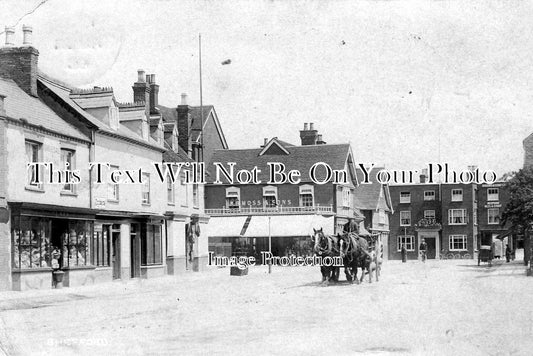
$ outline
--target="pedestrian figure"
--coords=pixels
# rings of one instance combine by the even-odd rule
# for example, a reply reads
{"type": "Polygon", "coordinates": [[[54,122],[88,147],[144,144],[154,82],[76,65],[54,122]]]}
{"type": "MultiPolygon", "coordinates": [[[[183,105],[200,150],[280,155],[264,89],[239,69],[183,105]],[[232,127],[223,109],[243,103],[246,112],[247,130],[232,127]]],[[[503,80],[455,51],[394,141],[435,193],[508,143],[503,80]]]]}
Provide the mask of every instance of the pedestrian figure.
{"type": "Polygon", "coordinates": [[[401,249],[402,262],[404,263],[406,262],[407,252],[406,247],[405,249],[405,244],[402,244],[401,249]]]}
{"type": "Polygon", "coordinates": [[[512,251],[508,244],[506,246],[505,256],[506,254],[506,261],[507,263],[510,262],[512,251]]]}
{"type": "Polygon", "coordinates": [[[425,239],[422,239],[421,243],[419,247],[419,249],[421,256],[422,261],[425,262],[426,258],[427,244],[426,245],[425,239]]]}

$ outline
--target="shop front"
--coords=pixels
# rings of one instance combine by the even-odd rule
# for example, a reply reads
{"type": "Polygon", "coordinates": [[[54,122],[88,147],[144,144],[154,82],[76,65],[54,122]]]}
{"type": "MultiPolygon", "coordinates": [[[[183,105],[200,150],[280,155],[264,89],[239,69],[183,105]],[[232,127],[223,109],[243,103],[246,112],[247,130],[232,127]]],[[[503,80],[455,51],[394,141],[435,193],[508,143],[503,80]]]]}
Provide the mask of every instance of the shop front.
{"type": "Polygon", "coordinates": [[[71,274],[79,274],[84,275],[93,270],[94,252],[92,248],[94,244],[92,240],[95,216],[93,210],[81,208],[70,208],[38,204],[15,203],[10,205],[11,215],[10,223],[11,237],[12,285],[13,290],[40,289],[46,289],[54,286],[53,271],[63,271],[63,285],[70,286],[71,274]]]}

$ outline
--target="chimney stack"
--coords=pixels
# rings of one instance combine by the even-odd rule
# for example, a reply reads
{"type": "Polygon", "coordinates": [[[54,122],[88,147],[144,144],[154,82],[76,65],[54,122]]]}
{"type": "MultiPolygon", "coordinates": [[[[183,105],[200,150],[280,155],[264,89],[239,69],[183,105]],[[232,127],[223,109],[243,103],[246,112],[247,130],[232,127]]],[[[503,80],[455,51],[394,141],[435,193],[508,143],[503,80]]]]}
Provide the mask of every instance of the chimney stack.
{"type": "MultiPolygon", "coordinates": [[[[144,102],[145,108],[146,117],[149,119],[151,106],[150,101],[151,94],[150,86],[146,83],[145,79],[145,71],[142,69],[138,69],[137,74],[138,72],[138,77],[137,82],[135,82],[132,88],[133,90],[133,102],[144,102]]],[[[146,78],[148,78],[147,74],[146,78]]]]}
{"type": "Polygon", "coordinates": [[[263,148],[267,145],[268,141],[268,138],[264,138],[264,142],[262,146],[259,147],[263,148]]]}
{"type": "Polygon", "coordinates": [[[148,83],[150,84],[150,112],[153,113],[157,113],[156,106],[157,108],[158,103],[158,99],[159,85],[156,84],[155,79],[155,74],[151,74],[146,76],[150,78],[149,79],[148,83]]]}
{"type": "Polygon", "coordinates": [[[5,100],[6,96],[0,94],[0,115],[6,115],[5,106],[5,100]]]}
{"type": "Polygon", "coordinates": [[[425,168],[423,169],[422,170],[420,176],[420,183],[426,183],[426,182],[428,175],[428,170],[429,169],[425,168]]]}
{"type": "Polygon", "coordinates": [[[188,106],[187,94],[182,92],[181,97],[181,104],[177,108],[177,114],[178,136],[178,143],[181,148],[187,153],[189,157],[192,157],[192,143],[190,137],[192,130],[191,123],[192,125],[191,110],[189,104],[188,106]]]}
{"type": "Polygon", "coordinates": [[[309,123],[309,130],[307,124],[308,123],[304,123],[304,130],[300,131],[301,144],[302,146],[309,145],[316,145],[317,143],[318,138],[318,134],[317,130],[314,130],[314,125],[313,123],[309,123]]]}
{"type": "MultiPolygon", "coordinates": [[[[14,27],[6,27],[5,30],[6,39],[5,46],[0,49],[0,77],[13,80],[18,86],[31,96],[37,97],[37,86],[38,60],[39,52],[35,48],[28,44],[24,46],[14,47],[14,27]]],[[[31,27],[24,26],[25,37],[24,42],[31,42],[31,34],[28,38],[27,32],[31,33],[31,27]]]]}
{"type": "Polygon", "coordinates": [[[26,46],[31,46],[32,42],[32,28],[31,26],[23,25],[22,29],[23,31],[23,45],[26,46]]]}
{"type": "Polygon", "coordinates": [[[15,33],[14,27],[5,26],[5,46],[14,46],[14,31],[15,33]]]}

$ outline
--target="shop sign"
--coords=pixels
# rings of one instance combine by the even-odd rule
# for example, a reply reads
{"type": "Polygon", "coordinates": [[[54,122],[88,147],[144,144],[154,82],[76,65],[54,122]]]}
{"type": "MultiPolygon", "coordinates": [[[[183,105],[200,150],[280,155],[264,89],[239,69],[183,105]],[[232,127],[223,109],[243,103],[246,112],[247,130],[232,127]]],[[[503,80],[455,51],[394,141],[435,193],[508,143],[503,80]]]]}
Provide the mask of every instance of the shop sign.
{"type": "Polygon", "coordinates": [[[95,198],[95,208],[105,208],[106,204],[106,199],[104,198],[95,198]]]}
{"type": "Polygon", "coordinates": [[[486,208],[498,208],[502,206],[501,203],[497,202],[486,202],[488,203],[483,206],[486,208]]]}

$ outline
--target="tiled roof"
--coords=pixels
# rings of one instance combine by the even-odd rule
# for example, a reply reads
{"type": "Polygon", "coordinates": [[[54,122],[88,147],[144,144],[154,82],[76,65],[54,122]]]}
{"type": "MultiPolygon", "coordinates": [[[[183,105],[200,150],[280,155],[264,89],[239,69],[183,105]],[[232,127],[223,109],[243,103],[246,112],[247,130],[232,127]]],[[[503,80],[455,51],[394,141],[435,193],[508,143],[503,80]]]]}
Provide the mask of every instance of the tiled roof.
{"type": "Polygon", "coordinates": [[[37,80],[49,90],[56,95],[74,110],[89,123],[100,131],[116,136],[121,137],[139,144],[145,146],[162,151],[165,149],[160,145],[150,137],[148,141],[143,140],[139,135],[122,125],[119,126],[118,130],[114,130],[109,126],[96,118],[81,108],[70,96],[72,89],[64,85],[60,82],[47,76],[40,72],[37,80]]]}
{"type": "MultiPolygon", "coordinates": [[[[268,162],[279,162],[285,164],[285,171],[294,170],[300,170],[302,183],[311,181],[309,175],[309,170],[316,162],[326,162],[333,170],[341,170],[345,168],[345,164],[350,150],[350,144],[337,144],[333,145],[284,146],[289,153],[288,155],[267,155],[259,156],[262,148],[252,149],[239,149],[231,150],[223,149],[215,150],[211,162],[220,162],[228,169],[227,162],[235,162],[234,173],[236,174],[239,170],[244,169],[250,170],[256,166],[261,171],[258,175],[258,179],[265,183],[269,180],[269,171],[268,162]]],[[[210,177],[207,183],[212,183],[216,178],[214,166],[210,165],[207,169],[210,173],[210,177]]],[[[317,179],[324,179],[325,175],[324,169],[317,169],[317,179]]],[[[222,182],[226,183],[225,179],[221,177],[222,182]]]]}
{"type": "Polygon", "coordinates": [[[163,162],[194,162],[193,160],[188,157],[184,150],[179,147],[178,145],[178,152],[176,152],[172,150],[168,150],[163,153],[163,162]]]}
{"type": "Polygon", "coordinates": [[[357,177],[360,184],[355,191],[355,206],[362,210],[374,210],[378,208],[389,209],[386,205],[386,200],[385,194],[381,195],[383,187],[382,184],[378,183],[376,177],[378,172],[384,168],[374,167],[369,174],[369,178],[370,184],[364,184],[364,175],[361,169],[357,167],[356,171],[357,177]],[[382,202],[385,202],[380,204],[380,197],[383,199],[382,202]]]}
{"type": "Polygon", "coordinates": [[[6,115],[15,119],[23,119],[32,125],[40,126],[49,131],[54,132],[82,140],[88,141],[90,139],[81,133],[77,128],[65,121],[60,117],[51,109],[38,98],[29,95],[24,91],[13,81],[0,78],[0,94],[5,96],[4,106],[6,111],[6,115]]]}

